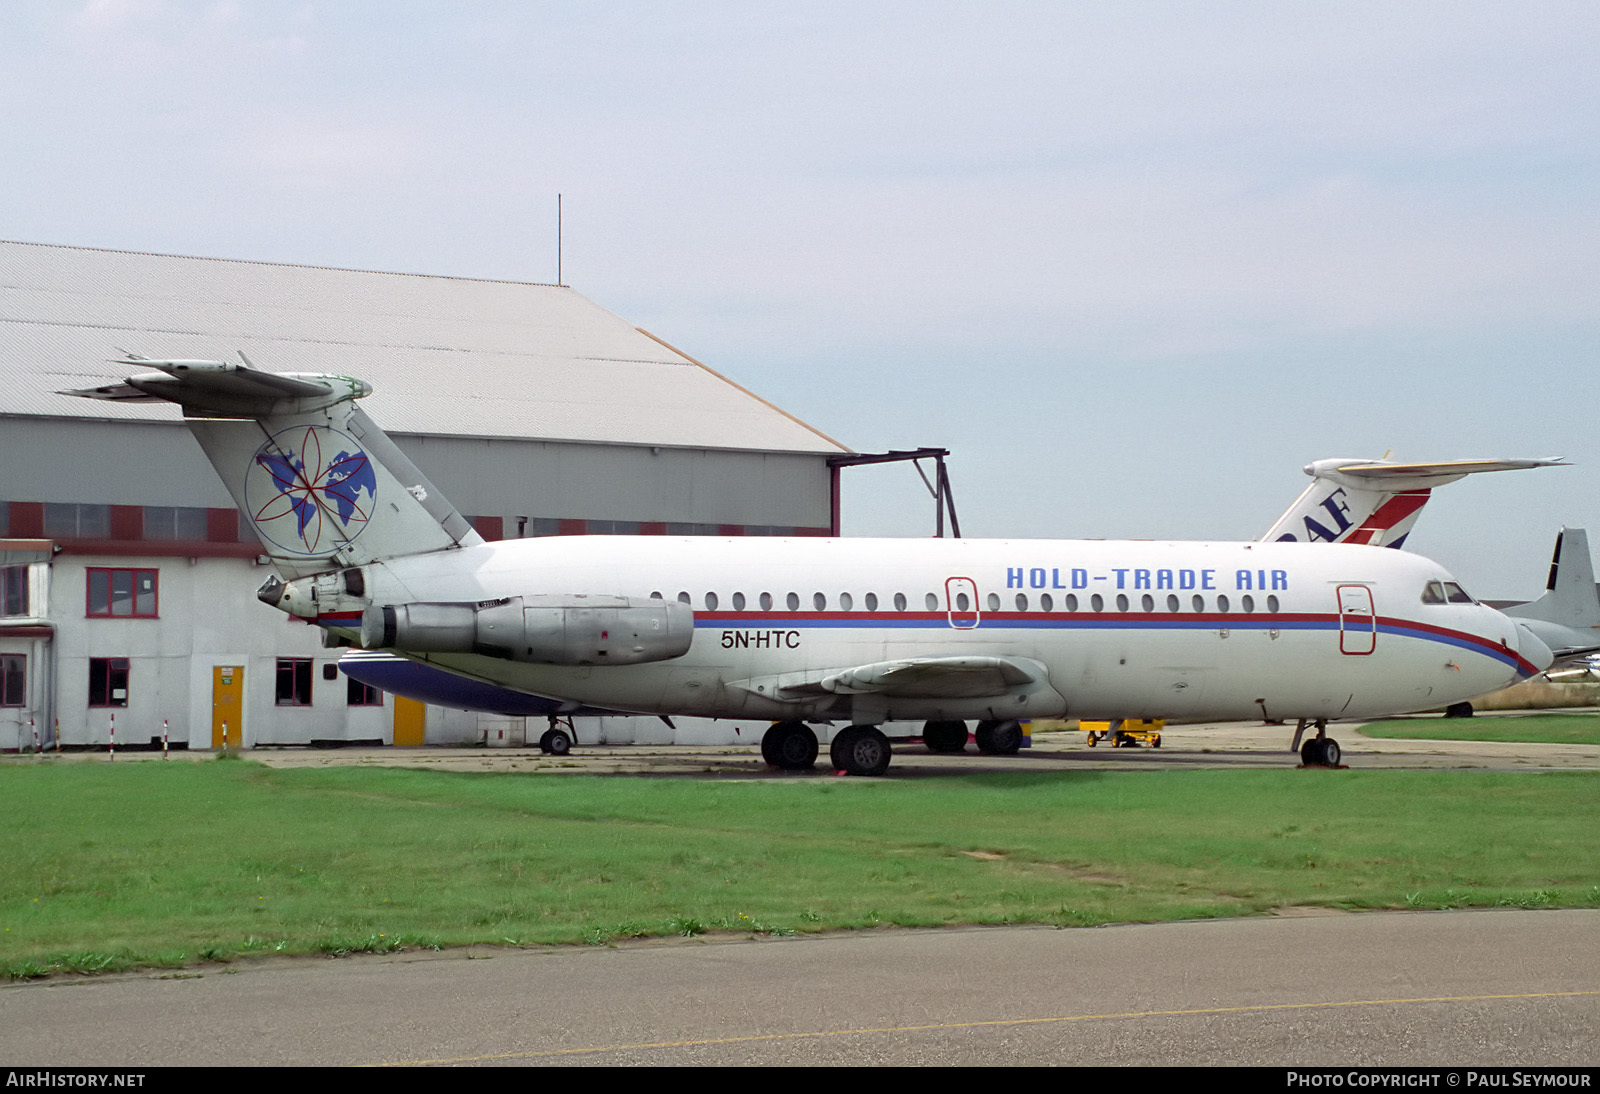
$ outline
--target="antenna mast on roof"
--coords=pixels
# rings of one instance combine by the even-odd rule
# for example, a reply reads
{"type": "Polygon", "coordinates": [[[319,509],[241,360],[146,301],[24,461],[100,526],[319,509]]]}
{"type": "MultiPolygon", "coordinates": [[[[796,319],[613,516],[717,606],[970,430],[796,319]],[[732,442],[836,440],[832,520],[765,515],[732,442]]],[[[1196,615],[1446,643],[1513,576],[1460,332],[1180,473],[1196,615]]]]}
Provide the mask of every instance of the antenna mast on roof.
{"type": "Polygon", "coordinates": [[[562,284],[562,196],[558,191],[558,271],[557,284],[559,288],[562,284]]]}

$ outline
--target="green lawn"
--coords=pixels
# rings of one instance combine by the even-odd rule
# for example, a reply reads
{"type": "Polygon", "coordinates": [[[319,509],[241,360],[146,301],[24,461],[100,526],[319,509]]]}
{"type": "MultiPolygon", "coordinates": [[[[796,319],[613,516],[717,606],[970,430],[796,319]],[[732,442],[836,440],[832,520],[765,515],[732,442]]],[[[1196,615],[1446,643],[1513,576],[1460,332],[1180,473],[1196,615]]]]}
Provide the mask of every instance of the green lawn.
{"type": "Polygon", "coordinates": [[[1389,739],[1459,740],[1583,744],[1600,744],[1600,714],[1530,714],[1511,716],[1478,715],[1471,718],[1413,717],[1370,723],[1359,728],[1364,736],[1389,739]]]}
{"type": "Polygon", "coordinates": [[[175,965],[261,952],[309,953],[462,944],[602,943],[620,937],[723,931],[781,933],[897,924],[1038,923],[1066,926],[1254,914],[1289,905],[1377,908],[1600,906],[1600,775],[1296,770],[977,775],[915,780],[802,777],[756,782],[617,776],[437,773],[391,768],[272,769],[248,762],[0,763],[0,788],[12,824],[0,873],[0,971],[13,977],[144,964],[175,965]]]}

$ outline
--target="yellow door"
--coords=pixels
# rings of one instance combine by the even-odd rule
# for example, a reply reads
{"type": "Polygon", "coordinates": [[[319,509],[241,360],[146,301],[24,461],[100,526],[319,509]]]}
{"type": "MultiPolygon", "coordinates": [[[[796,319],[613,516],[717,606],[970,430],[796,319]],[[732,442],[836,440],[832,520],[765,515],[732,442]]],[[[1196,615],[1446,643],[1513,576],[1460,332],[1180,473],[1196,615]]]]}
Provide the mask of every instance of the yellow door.
{"type": "Polygon", "coordinates": [[[394,699],[394,712],[393,745],[398,746],[422,746],[424,742],[425,703],[396,695],[394,699]]]}
{"type": "Polygon", "coordinates": [[[242,714],[243,666],[213,666],[213,691],[212,748],[231,747],[240,747],[242,743],[242,714]]]}

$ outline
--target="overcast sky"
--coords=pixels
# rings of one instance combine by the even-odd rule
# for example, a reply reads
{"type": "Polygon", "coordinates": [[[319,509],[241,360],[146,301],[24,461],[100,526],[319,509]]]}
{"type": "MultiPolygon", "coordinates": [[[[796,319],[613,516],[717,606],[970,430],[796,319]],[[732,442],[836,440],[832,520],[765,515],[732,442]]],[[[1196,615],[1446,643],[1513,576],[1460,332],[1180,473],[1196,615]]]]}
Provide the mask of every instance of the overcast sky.
{"type": "MultiPolygon", "coordinates": [[[[1444,489],[1420,520],[1411,545],[1449,566],[1479,596],[1534,596],[1561,523],[1600,530],[1600,445],[1594,412],[1600,327],[1600,7],[1591,3],[615,3],[362,3],[7,0],[0,8],[0,239],[538,282],[556,280],[556,193],[565,194],[564,282],[858,450],[947,446],[964,532],[981,536],[1256,538],[1307,482],[1298,468],[1322,456],[1570,456],[1578,467],[1481,476],[1444,489]]],[[[932,508],[913,473],[900,466],[845,472],[845,522],[849,534],[931,534],[932,508]]]]}

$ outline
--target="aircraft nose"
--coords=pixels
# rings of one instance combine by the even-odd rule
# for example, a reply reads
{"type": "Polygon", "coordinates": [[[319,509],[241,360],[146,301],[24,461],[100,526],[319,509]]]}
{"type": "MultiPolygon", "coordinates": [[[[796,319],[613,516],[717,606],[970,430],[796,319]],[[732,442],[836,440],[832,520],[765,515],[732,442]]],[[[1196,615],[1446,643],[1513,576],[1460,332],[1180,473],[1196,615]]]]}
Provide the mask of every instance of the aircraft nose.
{"type": "Polygon", "coordinates": [[[1549,668],[1556,658],[1549,646],[1528,627],[1519,621],[1512,620],[1517,651],[1522,658],[1529,662],[1539,671],[1549,668]]]}

